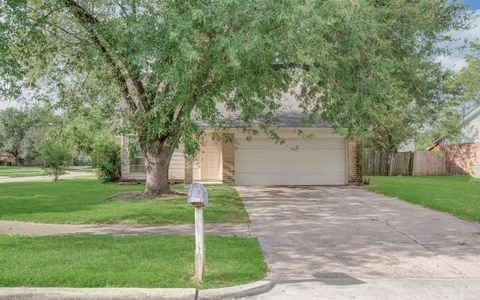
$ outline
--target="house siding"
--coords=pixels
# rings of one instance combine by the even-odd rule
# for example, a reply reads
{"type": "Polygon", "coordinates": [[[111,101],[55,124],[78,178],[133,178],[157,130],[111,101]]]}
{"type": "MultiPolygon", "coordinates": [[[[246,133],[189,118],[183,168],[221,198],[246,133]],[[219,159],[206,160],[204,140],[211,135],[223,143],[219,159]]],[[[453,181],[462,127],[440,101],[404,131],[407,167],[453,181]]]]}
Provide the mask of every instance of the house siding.
{"type": "MultiPolygon", "coordinates": [[[[121,146],[121,177],[124,179],[129,179],[142,180],[146,178],[146,172],[131,172],[130,169],[129,137],[122,137],[117,140],[121,146]]],[[[183,146],[174,151],[172,158],[170,162],[169,173],[169,178],[183,181],[185,178],[185,160],[183,152],[183,146]]]]}
{"type": "Polygon", "coordinates": [[[458,140],[457,139],[458,144],[480,143],[480,111],[478,111],[471,116],[466,124],[462,129],[461,134],[458,140]]]}

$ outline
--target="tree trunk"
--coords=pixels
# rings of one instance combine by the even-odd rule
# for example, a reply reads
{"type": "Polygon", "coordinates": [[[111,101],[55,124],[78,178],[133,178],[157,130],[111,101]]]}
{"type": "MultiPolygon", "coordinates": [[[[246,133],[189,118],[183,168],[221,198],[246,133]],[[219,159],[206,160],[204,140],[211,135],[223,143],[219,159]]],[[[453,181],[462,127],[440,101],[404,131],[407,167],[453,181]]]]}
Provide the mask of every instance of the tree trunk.
{"type": "Polygon", "coordinates": [[[146,174],[147,172],[146,183],[144,193],[147,197],[159,196],[163,194],[170,194],[171,192],[169,185],[168,175],[169,171],[169,167],[170,161],[172,157],[173,151],[170,146],[163,146],[158,149],[150,149],[143,151],[145,159],[146,167],[146,174]]]}

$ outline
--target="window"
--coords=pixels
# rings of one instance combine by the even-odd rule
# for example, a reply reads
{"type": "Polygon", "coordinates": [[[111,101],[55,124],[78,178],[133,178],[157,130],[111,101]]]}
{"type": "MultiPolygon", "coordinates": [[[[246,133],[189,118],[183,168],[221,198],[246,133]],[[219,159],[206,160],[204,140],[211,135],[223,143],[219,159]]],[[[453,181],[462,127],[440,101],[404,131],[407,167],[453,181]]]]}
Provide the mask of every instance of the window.
{"type": "Polygon", "coordinates": [[[131,161],[130,159],[130,173],[142,173],[146,172],[145,161],[144,157],[143,156],[139,150],[137,154],[131,161]]]}

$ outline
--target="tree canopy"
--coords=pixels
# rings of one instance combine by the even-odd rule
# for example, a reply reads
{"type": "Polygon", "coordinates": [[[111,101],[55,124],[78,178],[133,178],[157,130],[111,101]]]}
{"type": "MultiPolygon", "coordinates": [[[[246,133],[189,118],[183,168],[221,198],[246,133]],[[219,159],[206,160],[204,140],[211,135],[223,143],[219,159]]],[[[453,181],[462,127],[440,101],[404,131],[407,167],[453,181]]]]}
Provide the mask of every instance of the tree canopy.
{"type": "Polygon", "coordinates": [[[451,87],[460,89],[462,94],[465,101],[473,101],[480,106],[480,44],[476,41],[471,43],[469,49],[472,52],[466,56],[467,66],[461,70],[452,80],[450,83],[451,87]]]}
{"type": "Polygon", "coordinates": [[[48,125],[48,123],[52,121],[50,111],[37,108],[26,109],[8,108],[4,110],[0,110],[0,152],[8,153],[15,157],[18,163],[22,163],[26,160],[32,160],[36,158],[38,154],[38,149],[39,143],[48,125]]]}
{"type": "Polygon", "coordinates": [[[317,114],[336,127],[361,138],[376,128],[385,128],[394,117],[398,124],[409,126],[427,120],[443,102],[439,96],[446,74],[431,58],[442,50],[436,46],[438,41],[450,38],[447,31],[463,26],[462,7],[456,0],[362,0],[354,2],[348,0],[260,1],[256,0],[226,1],[197,0],[191,1],[102,0],[94,1],[56,0],[16,1],[0,0],[0,34],[5,38],[0,41],[0,74],[3,85],[1,92],[6,97],[23,95],[22,90],[28,89],[40,98],[69,107],[94,106],[97,102],[122,103],[118,107],[126,126],[124,131],[135,133],[147,163],[147,194],[168,192],[168,164],[174,148],[180,143],[184,143],[187,154],[194,154],[198,149],[202,130],[197,121],[210,124],[214,128],[226,127],[224,111],[236,114],[247,126],[260,115],[266,122],[265,130],[275,126],[274,112],[282,105],[282,94],[293,93],[304,111],[310,115],[305,122],[315,122],[317,114]]]}

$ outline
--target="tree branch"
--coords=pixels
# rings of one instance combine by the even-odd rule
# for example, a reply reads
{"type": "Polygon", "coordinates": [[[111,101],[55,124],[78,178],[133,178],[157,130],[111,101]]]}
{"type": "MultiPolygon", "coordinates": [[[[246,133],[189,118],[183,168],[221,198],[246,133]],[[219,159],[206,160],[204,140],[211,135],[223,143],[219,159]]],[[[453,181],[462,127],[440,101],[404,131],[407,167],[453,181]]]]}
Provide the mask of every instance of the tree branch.
{"type": "Polygon", "coordinates": [[[64,0],[64,4],[72,14],[88,32],[93,42],[100,50],[107,62],[107,64],[111,66],[113,70],[115,78],[119,84],[126,98],[127,103],[133,111],[140,109],[144,110],[143,105],[142,98],[145,92],[143,85],[137,76],[132,76],[128,69],[120,59],[114,57],[110,50],[111,46],[109,44],[101,34],[99,34],[95,27],[99,22],[97,18],[80,5],[74,0],[64,0]]]}

